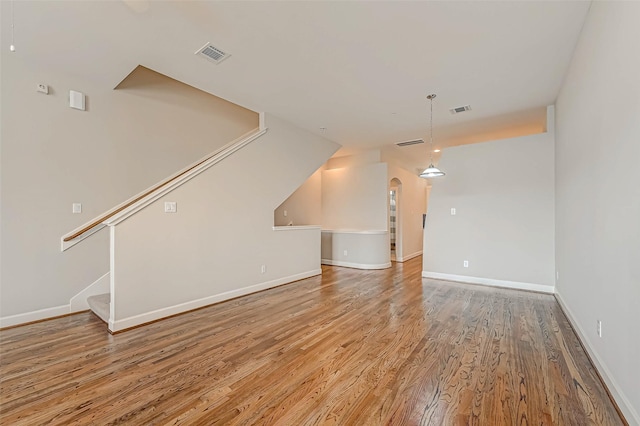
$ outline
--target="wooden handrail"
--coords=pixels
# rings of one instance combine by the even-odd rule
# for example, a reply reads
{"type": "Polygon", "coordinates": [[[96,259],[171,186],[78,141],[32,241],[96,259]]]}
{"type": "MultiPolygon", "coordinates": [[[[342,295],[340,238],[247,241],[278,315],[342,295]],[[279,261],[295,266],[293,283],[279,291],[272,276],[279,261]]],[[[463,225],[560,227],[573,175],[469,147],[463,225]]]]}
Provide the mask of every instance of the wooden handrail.
{"type": "MultiPolygon", "coordinates": [[[[235,144],[236,143],[231,143],[218,150],[214,153],[173,177],[155,186],[141,195],[113,211],[100,217],[78,231],[63,239],[64,242],[68,242],[78,237],[99,225],[106,220],[112,217],[163,187],[172,182],[216,156],[226,149],[235,144]]],[[[235,140],[234,142],[243,140],[248,138],[260,130],[257,128],[235,140]]]]}

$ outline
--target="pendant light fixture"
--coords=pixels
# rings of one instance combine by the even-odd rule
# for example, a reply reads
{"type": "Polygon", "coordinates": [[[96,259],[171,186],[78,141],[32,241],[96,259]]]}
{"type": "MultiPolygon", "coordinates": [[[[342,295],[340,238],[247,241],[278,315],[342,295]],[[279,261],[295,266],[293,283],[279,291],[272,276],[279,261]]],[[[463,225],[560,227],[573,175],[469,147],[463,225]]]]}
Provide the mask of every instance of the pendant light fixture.
{"type": "Polygon", "coordinates": [[[446,174],[433,165],[433,100],[436,96],[436,94],[432,94],[427,96],[431,103],[430,106],[430,163],[429,167],[422,172],[419,176],[422,178],[431,178],[443,176],[446,174]]]}

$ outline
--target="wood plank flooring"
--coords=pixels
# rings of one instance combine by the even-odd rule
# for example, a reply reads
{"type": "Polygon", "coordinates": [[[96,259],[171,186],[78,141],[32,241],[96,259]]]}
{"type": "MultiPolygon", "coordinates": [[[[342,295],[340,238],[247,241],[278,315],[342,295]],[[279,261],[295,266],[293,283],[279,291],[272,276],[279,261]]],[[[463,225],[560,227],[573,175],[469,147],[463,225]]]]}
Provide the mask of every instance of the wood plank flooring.
{"type": "Polygon", "coordinates": [[[421,258],[380,271],[367,271],[323,266],[323,275],[202,309],[112,336],[95,316],[85,313],[0,332],[0,421],[1,425],[78,424],[112,425],[116,424],[281,425],[624,425],[553,296],[424,279],[420,278],[421,258]]]}

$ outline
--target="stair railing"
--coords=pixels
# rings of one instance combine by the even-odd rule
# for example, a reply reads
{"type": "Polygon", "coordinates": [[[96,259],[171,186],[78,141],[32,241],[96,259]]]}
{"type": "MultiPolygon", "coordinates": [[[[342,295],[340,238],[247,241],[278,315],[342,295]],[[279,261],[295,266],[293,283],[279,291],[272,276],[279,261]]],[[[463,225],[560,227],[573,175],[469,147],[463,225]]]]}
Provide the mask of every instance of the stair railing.
{"type": "Polygon", "coordinates": [[[132,207],[137,204],[143,203],[156,194],[165,190],[183,178],[197,174],[198,170],[203,170],[220,161],[238,150],[259,137],[266,133],[267,129],[256,128],[210,154],[161,182],[155,185],[126,201],[100,216],[65,235],[61,239],[61,251],[64,251],[90,236],[106,226],[106,221],[132,207]]]}

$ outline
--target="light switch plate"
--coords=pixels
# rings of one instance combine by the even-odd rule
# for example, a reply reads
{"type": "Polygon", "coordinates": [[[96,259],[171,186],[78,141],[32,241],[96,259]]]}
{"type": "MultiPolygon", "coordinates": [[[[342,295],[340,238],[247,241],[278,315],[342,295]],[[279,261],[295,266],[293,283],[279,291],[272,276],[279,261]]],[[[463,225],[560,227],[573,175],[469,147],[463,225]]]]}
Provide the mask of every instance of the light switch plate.
{"type": "Polygon", "coordinates": [[[78,214],[82,213],[82,204],[80,203],[73,203],[72,206],[72,213],[74,214],[78,214]]]}
{"type": "Polygon", "coordinates": [[[168,201],[164,203],[164,212],[167,213],[177,213],[177,203],[175,202],[168,202],[168,201]]]}
{"type": "Polygon", "coordinates": [[[84,111],[85,109],[85,96],[83,93],[71,90],[70,89],[69,96],[70,107],[76,109],[84,111]]]}

